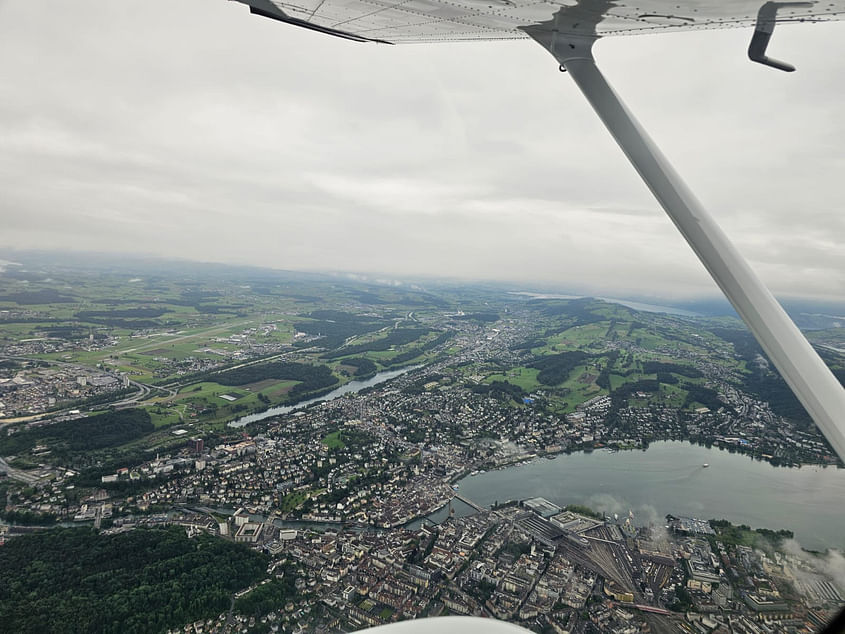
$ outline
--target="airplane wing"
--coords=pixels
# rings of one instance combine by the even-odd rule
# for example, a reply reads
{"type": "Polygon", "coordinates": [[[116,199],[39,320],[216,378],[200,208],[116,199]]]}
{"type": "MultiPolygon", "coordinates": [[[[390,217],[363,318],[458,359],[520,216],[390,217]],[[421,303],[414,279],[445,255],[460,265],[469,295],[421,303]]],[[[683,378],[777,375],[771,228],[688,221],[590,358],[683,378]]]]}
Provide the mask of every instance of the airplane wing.
{"type": "MultiPolygon", "coordinates": [[[[406,43],[521,39],[528,36],[519,28],[549,20],[559,9],[565,9],[571,28],[577,31],[579,23],[596,25],[596,36],[643,34],[670,31],[749,27],[754,25],[763,2],[759,0],[637,0],[632,3],[601,0],[267,0],[237,0],[249,6],[252,13],[325,33],[358,41],[373,41],[385,43],[406,43]]],[[[776,22],[816,22],[842,19],[845,14],[845,0],[824,0],[816,2],[767,3],[780,6],[776,22]]]]}
{"type": "Polygon", "coordinates": [[[633,4],[620,0],[240,0],[254,14],[351,40],[389,43],[412,42],[469,41],[532,38],[555,57],[561,71],[568,72],[639,174],[724,293],[839,456],[845,463],[845,389],[673,168],[597,68],[592,53],[593,43],[604,36],[754,26],[748,54],[751,60],[789,73],[796,68],[765,53],[776,24],[784,22],[814,22],[840,19],[845,13],[845,0],[634,0],[633,4]]]}

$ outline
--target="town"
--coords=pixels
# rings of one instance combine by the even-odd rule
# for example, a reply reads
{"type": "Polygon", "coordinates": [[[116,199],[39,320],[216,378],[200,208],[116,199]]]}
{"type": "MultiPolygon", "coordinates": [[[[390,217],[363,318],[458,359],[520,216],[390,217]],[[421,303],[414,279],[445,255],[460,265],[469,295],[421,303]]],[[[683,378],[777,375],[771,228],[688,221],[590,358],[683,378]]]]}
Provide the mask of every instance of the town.
{"type": "MultiPolygon", "coordinates": [[[[766,367],[718,328],[709,331],[669,315],[645,314],[594,299],[542,304],[507,301],[494,312],[486,295],[476,312],[437,308],[390,312],[286,311],[223,327],[204,312],[181,326],[126,330],[127,308],[110,327],[53,331],[50,337],[7,336],[3,344],[0,387],[6,424],[0,441],[1,543],[8,544],[56,524],[93,527],[106,537],[137,530],[181,527],[188,537],[205,534],[253,548],[269,557],[266,580],[239,591],[241,604],[270,591],[262,584],[285,579],[284,605],[193,621],[183,631],[347,631],[403,619],[450,614],[483,616],[512,621],[539,632],[810,632],[831,617],[842,603],[843,588],[825,572],[824,559],[781,547],[792,534],[685,517],[654,521],[535,498],[478,503],[457,489],[461,479],[576,452],[644,450],[660,441],[686,441],[782,465],[837,465],[837,459],[817,429],[747,387],[751,368],[763,377],[766,367]],[[78,429],[90,430],[87,440],[73,436],[78,429]]],[[[9,311],[7,321],[40,319],[34,311],[9,311]]],[[[160,317],[166,311],[140,307],[134,317],[160,317]]]]}

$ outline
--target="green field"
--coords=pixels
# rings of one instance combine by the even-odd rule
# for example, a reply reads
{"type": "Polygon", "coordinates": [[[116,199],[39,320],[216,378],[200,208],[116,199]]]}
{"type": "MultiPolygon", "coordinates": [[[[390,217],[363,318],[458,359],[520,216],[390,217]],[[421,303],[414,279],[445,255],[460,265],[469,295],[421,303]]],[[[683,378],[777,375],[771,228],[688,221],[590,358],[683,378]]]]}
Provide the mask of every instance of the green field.
{"type": "MultiPolygon", "coordinates": [[[[137,382],[169,389],[153,391],[143,403],[157,428],[193,423],[218,428],[235,417],[288,402],[296,381],[267,380],[230,388],[214,382],[214,373],[257,361],[328,365],[342,382],[355,377],[354,368],[343,366],[344,354],[374,360],[378,369],[391,368],[398,356],[404,365],[427,363],[466,351],[473,341],[488,336],[497,316],[502,329],[516,325],[525,338],[513,340],[516,356],[476,358],[469,365],[448,369],[439,385],[509,382],[527,393],[540,393],[554,412],[570,412],[582,401],[656,375],[642,372],[645,361],[678,362],[679,355],[721,365],[739,385],[749,358],[737,358],[732,340],[713,333],[712,328],[735,329],[738,322],[729,318],[693,320],[640,312],[598,300],[528,302],[483,287],[434,285],[430,291],[377,285],[268,271],[221,269],[211,274],[198,267],[154,272],[118,267],[92,274],[89,268],[74,269],[65,262],[61,265],[30,263],[27,271],[43,271],[43,275],[0,276],[0,308],[16,313],[0,323],[0,340],[7,343],[30,339],[67,342],[65,346],[32,343],[27,356],[124,373],[137,382]],[[543,380],[560,382],[556,385],[540,384],[538,368],[529,367],[541,357],[577,351],[591,355],[567,374],[547,372],[543,380]],[[468,315],[487,313],[490,319],[462,319],[457,309],[468,315]],[[448,349],[422,350],[435,339],[448,349]],[[236,401],[219,398],[230,393],[236,401]]],[[[631,403],[681,405],[686,401],[685,382],[702,385],[705,379],[676,376],[678,384],[661,386],[659,392],[631,403]]],[[[839,328],[815,331],[812,337],[828,346],[843,345],[839,328]]]]}
{"type": "Polygon", "coordinates": [[[539,388],[543,387],[536,379],[539,370],[533,368],[521,367],[517,367],[504,373],[493,374],[485,378],[484,383],[490,383],[497,381],[508,382],[518,386],[527,392],[531,392],[539,388]]]}
{"type": "Polygon", "coordinates": [[[340,449],[346,446],[341,437],[341,431],[336,431],[329,434],[322,439],[323,444],[330,449],[340,449]]]}
{"type": "Polygon", "coordinates": [[[151,417],[153,425],[157,428],[175,425],[183,421],[184,411],[184,406],[174,406],[166,408],[160,407],[146,407],[151,417]]]}

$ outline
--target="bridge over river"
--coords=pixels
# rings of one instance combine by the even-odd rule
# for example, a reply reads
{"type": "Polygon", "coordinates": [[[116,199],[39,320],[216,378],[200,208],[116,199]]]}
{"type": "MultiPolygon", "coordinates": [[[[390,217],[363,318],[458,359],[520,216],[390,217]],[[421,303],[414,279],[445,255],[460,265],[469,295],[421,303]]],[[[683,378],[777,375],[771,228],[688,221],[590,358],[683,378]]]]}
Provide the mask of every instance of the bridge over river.
{"type": "Polygon", "coordinates": [[[478,511],[484,511],[488,509],[480,505],[468,498],[460,494],[455,493],[453,497],[457,499],[478,511]]]}

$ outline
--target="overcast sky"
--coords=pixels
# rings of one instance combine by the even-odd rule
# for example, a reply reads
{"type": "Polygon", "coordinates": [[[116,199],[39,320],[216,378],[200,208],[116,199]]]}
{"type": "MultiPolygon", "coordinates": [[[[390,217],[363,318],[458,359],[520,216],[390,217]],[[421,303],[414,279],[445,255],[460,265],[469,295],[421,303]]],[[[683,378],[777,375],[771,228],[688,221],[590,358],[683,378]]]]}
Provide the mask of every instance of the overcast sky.
{"type": "MultiPolygon", "coordinates": [[[[555,60],[533,42],[385,46],[352,43],[252,16],[242,4],[218,0],[0,1],[0,247],[117,251],[305,270],[338,270],[555,283],[561,288],[609,294],[685,297],[718,292],[706,273],[630,167],[568,77],[558,72],[555,60]]],[[[845,288],[845,23],[778,27],[770,53],[798,65],[798,73],[786,74],[751,63],[744,56],[751,33],[745,30],[616,38],[599,42],[595,55],[610,81],[776,294],[843,299],[845,288]]]]}

